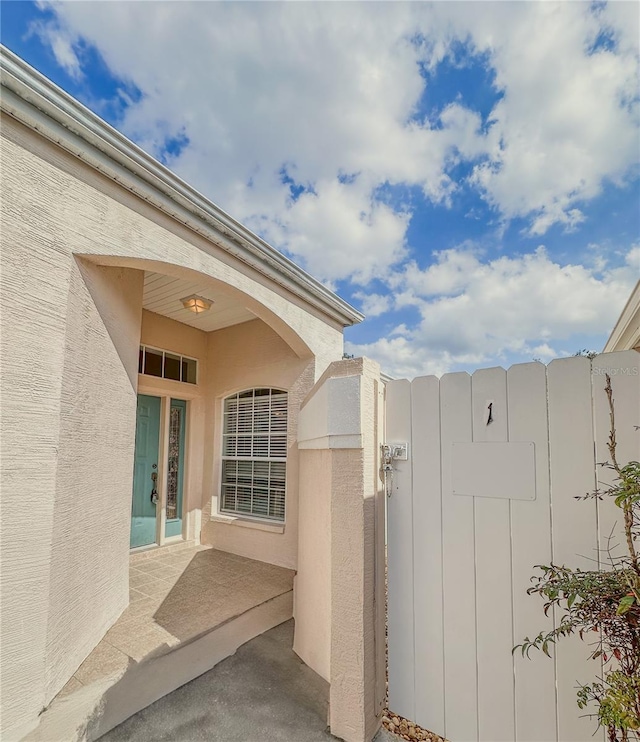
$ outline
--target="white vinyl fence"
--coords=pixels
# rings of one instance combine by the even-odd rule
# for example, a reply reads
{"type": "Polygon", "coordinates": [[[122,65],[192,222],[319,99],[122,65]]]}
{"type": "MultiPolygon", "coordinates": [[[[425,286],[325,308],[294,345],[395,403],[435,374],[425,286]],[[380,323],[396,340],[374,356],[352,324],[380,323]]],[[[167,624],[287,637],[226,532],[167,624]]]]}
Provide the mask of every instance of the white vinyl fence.
{"type": "Polygon", "coordinates": [[[552,660],[536,652],[529,661],[511,649],[525,637],[552,628],[554,617],[544,618],[541,598],[526,594],[535,565],[551,563],[590,569],[605,559],[610,534],[621,526],[621,512],[610,502],[575,500],[611,476],[595,463],[608,460],[609,411],[604,390],[606,372],[611,374],[615,405],[619,463],[640,459],[640,353],[628,351],[597,356],[591,363],[585,356],[555,360],[548,365],[533,363],[447,375],[395,381],[387,384],[386,443],[409,442],[408,461],[395,461],[388,513],[389,637],[389,708],[453,742],[583,742],[604,738],[592,719],[582,717],[575,700],[577,684],[589,681],[601,668],[587,659],[589,648],[577,638],[560,641],[552,660]]]}

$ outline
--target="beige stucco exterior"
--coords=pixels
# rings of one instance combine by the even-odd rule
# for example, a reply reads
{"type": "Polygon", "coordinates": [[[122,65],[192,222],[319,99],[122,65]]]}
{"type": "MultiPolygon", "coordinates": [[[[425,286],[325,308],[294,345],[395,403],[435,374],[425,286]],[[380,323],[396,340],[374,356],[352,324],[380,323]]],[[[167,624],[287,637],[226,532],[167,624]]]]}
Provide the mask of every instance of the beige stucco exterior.
{"type": "Polygon", "coordinates": [[[3,387],[2,596],[2,739],[20,739],[127,605],[131,482],[137,392],[188,400],[188,421],[184,535],[229,551],[293,568],[297,566],[298,528],[296,423],[299,404],[328,363],[342,356],[342,333],[339,325],[202,236],[194,233],[14,120],[2,116],[2,383],[3,387]],[[279,387],[291,393],[286,524],[282,526],[215,520],[219,471],[219,431],[221,403],[226,394],[256,385],[279,387]],[[212,289],[236,295],[257,319],[207,334],[142,310],[142,280],[145,269],[172,275],[207,277],[212,289]],[[137,375],[139,342],[198,358],[200,374],[198,387],[137,375]]]}
{"type": "MultiPolygon", "coordinates": [[[[378,474],[382,392],[378,367],[367,360],[342,361],[343,329],[363,316],[2,47],[0,52],[2,79],[0,154],[2,161],[0,362],[2,482],[0,533],[1,682],[0,737],[20,741],[38,725],[38,718],[128,605],[131,513],[138,394],[159,397],[160,409],[155,547],[192,548],[194,543],[296,570],[292,611],[296,619],[295,651],[331,685],[330,728],[348,742],[369,742],[377,728],[384,697],[384,573],[384,504],[378,474]],[[220,513],[223,400],[233,393],[267,386],[288,392],[285,522],[220,513]],[[186,401],[182,534],[165,537],[169,416],[172,398],[186,401]],[[178,382],[139,373],[140,344],[197,360],[197,383],[178,382]],[[222,308],[205,332],[182,305],[182,288],[196,284],[222,308]],[[157,281],[173,295],[165,312],[150,301],[147,287],[157,281]]],[[[281,621],[291,615],[291,598],[277,613],[281,621]]],[[[126,702],[116,715],[126,717],[126,702]]]]}
{"type": "Polygon", "coordinates": [[[298,527],[298,483],[297,420],[300,403],[314,382],[315,359],[300,359],[286,343],[265,323],[258,319],[213,332],[206,333],[157,314],[142,310],[141,344],[168,350],[197,359],[199,364],[199,383],[193,386],[142,375],[138,377],[138,392],[188,400],[187,446],[188,468],[184,494],[185,538],[199,540],[223,550],[293,569],[297,567],[298,527]],[[242,519],[220,513],[218,503],[220,467],[222,408],[224,398],[233,393],[256,387],[272,387],[287,390],[289,394],[289,436],[287,470],[286,522],[282,524],[242,519]]]}
{"type": "Polygon", "coordinates": [[[50,700],[127,604],[129,495],[136,402],[135,385],[142,277],[135,271],[92,266],[82,270],[72,255],[53,243],[37,256],[26,241],[19,239],[12,226],[37,221],[37,214],[21,207],[18,220],[9,213],[20,205],[7,190],[7,164],[3,157],[2,233],[12,250],[3,250],[2,281],[2,584],[2,738],[19,738],[35,721],[40,710],[50,700]],[[117,293],[122,299],[101,315],[102,301],[117,293]]]}
{"type": "Polygon", "coordinates": [[[202,542],[212,544],[218,548],[251,558],[258,559],[292,569],[297,569],[298,525],[298,479],[297,421],[301,402],[313,385],[316,362],[313,358],[299,358],[273,330],[259,319],[211,333],[208,339],[209,391],[207,400],[212,442],[205,454],[205,489],[214,494],[204,502],[202,542]],[[283,389],[288,392],[288,428],[286,514],[284,524],[267,524],[238,519],[232,520],[219,514],[217,493],[219,492],[222,410],[223,401],[230,393],[261,386],[283,389]]]}
{"type": "Polygon", "coordinates": [[[333,734],[349,742],[359,742],[372,739],[379,725],[385,697],[385,593],[384,542],[385,498],[380,477],[379,446],[383,439],[383,415],[384,393],[377,364],[364,358],[332,363],[303,403],[298,434],[301,465],[298,573],[295,593],[296,631],[294,648],[304,661],[330,682],[330,727],[333,734]]]}

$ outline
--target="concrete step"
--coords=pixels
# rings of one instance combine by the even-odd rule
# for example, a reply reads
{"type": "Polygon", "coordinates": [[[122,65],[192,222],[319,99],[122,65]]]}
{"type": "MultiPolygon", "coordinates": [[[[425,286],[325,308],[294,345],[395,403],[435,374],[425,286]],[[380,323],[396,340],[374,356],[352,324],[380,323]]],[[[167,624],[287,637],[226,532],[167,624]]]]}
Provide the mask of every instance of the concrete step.
{"type": "Polygon", "coordinates": [[[293,612],[293,591],[289,590],[255,606],[199,635],[173,646],[163,645],[137,662],[130,658],[127,665],[108,672],[97,680],[87,684],[70,685],[61,692],[41,716],[39,726],[24,738],[24,742],[92,742],[134,714],[214,667],[218,663],[236,652],[239,647],[264,632],[292,618],[293,612]]]}

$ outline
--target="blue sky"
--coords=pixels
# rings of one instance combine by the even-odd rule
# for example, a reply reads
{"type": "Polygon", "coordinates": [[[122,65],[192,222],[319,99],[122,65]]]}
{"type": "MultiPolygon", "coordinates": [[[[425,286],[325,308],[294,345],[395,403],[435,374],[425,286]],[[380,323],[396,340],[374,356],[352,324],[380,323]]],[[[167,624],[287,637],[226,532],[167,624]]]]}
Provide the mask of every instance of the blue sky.
{"type": "Polygon", "coordinates": [[[585,348],[600,350],[640,273],[639,7],[635,2],[591,3],[569,2],[332,3],[98,2],[3,2],[2,42],[367,314],[366,322],[346,331],[347,351],[376,358],[390,374],[407,376],[554,358],[585,348]]]}

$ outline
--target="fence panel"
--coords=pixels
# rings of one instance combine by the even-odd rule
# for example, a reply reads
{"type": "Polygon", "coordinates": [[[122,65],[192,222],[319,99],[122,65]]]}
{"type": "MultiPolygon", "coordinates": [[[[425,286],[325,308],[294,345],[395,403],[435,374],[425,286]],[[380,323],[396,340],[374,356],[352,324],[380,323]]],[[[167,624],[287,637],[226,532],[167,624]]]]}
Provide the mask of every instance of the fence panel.
{"type": "MultiPolygon", "coordinates": [[[[544,364],[537,363],[513,365],[507,373],[509,420],[509,441],[533,441],[535,448],[536,499],[532,502],[513,500],[511,504],[512,572],[514,635],[516,644],[526,636],[535,637],[541,630],[548,631],[553,628],[553,616],[545,617],[531,597],[526,594],[532,572],[532,565],[548,564],[552,561],[551,544],[551,520],[548,447],[547,383],[544,364]]],[[[541,654],[533,655],[530,661],[516,651],[514,658],[516,739],[522,742],[537,742],[556,739],[557,723],[554,663],[541,654]]]]}
{"type": "MultiPolygon", "coordinates": [[[[388,667],[390,700],[397,712],[408,718],[415,718],[416,709],[415,698],[414,598],[413,533],[412,475],[410,461],[398,462],[391,485],[393,492],[387,514],[388,605],[394,607],[388,611],[388,667]],[[402,497],[395,496],[399,492],[408,493],[402,497]]],[[[411,441],[411,386],[408,381],[400,380],[387,385],[386,400],[386,441],[411,441]]]]}
{"type": "Polygon", "coordinates": [[[602,668],[587,660],[590,648],[577,638],[559,642],[552,660],[536,653],[531,661],[512,653],[512,646],[551,628],[560,616],[543,617],[541,599],[526,594],[535,565],[553,562],[590,570],[600,562],[611,531],[620,543],[621,516],[611,504],[576,500],[600,483],[610,481],[611,473],[596,464],[608,460],[609,410],[604,392],[605,372],[611,372],[615,400],[619,463],[640,457],[640,355],[632,351],[602,355],[592,361],[581,357],[556,360],[547,367],[538,363],[461,373],[389,383],[387,387],[387,442],[409,441],[409,462],[395,462],[394,487],[388,503],[389,607],[389,704],[392,710],[455,742],[584,742],[605,737],[602,731],[594,737],[595,722],[583,716],[575,701],[576,685],[593,680],[602,668]]]}
{"type": "Polygon", "coordinates": [[[435,728],[444,729],[444,629],[442,612],[443,590],[442,559],[442,509],[440,479],[441,464],[439,380],[435,377],[420,377],[412,382],[412,445],[420,454],[413,458],[413,478],[418,483],[413,492],[414,596],[416,630],[415,635],[415,656],[422,659],[415,664],[415,696],[416,712],[415,719],[418,723],[429,719],[435,728]]]}
{"type": "MultiPolygon", "coordinates": [[[[476,656],[474,512],[472,498],[445,496],[442,500],[443,551],[442,551],[444,627],[445,733],[452,739],[471,739],[477,737],[477,687],[476,656]]],[[[442,492],[452,493],[452,442],[472,441],[471,378],[467,373],[446,374],[440,381],[441,408],[442,492]]],[[[419,451],[414,451],[414,458],[421,455],[419,451]]]]}

